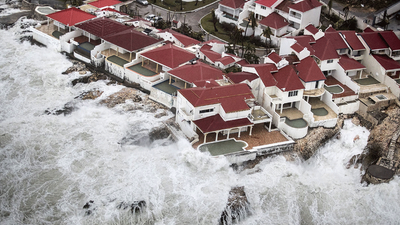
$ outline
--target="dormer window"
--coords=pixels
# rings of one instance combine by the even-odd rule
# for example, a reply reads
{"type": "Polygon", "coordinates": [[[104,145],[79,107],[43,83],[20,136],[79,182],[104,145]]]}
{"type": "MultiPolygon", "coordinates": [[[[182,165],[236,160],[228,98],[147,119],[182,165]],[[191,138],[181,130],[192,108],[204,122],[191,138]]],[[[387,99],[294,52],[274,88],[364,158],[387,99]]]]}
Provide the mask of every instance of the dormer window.
{"type": "Polygon", "coordinates": [[[261,9],[266,10],[266,6],[261,6],[261,9]]]}
{"type": "Polygon", "coordinates": [[[327,63],[333,63],[333,59],[329,59],[328,61],[327,59],[327,63]]]}

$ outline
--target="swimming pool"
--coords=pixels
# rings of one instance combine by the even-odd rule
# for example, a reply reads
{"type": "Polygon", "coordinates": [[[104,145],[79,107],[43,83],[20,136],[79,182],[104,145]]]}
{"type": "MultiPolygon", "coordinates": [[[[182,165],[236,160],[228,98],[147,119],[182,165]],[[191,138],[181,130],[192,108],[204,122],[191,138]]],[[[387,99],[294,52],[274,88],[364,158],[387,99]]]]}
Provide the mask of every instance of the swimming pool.
{"type": "Polygon", "coordinates": [[[290,126],[296,128],[303,128],[308,126],[307,122],[302,118],[291,120],[289,118],[285,117],[286,119],[285,118],[285,123],[290,126]]]}
{"type": "Polygon", "coordinates": [[[324,88],[329,92],[333,94],[339,94],[344,92],[344,90],[341,86],[337,85],[332,85],[330,86],[324,85],[324,88]]]}

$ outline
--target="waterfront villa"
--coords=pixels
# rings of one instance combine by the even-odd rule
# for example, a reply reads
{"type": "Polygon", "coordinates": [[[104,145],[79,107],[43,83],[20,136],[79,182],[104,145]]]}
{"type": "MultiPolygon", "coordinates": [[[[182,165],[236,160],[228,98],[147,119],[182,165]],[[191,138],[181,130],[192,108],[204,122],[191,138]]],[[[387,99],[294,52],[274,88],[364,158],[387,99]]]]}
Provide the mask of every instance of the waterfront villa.
{"type": "Polygon", "coordinates": [[[49,47],[55,48],[59,51],[64,51],[71,52],[73,47],[68,43],[71,37],[69,34],[76,30],[75,26],[80,23],[96,18],[96,16],[85,12],[75,7],[71,7],[71,8],[60,11],[46,15],[48,19],[46,23],[39,25],[36,27],[30,29],[33,33],[33,39],[49,47]]]}

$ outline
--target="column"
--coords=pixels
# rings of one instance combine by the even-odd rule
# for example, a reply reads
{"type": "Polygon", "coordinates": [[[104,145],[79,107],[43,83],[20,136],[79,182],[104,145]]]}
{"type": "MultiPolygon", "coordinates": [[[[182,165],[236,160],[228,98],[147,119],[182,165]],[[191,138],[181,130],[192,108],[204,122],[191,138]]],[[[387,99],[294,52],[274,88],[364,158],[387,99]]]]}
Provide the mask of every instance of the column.
{"type": "Polygon", "coordinates": [[[202,143],[206,143],[207,132],[206,134],[205,132],[204,137],[204,142],[202,143]]]}
{"type": "Polygon", "coordinates": [[[144,58],[142,58],[142,68],[144,65],[144,58]]]}
{"type": "Polygon", "coordinates": [[[218,141],[218,137],[219,131],[216,132],[216,137],[215,141],[218,141]]]}
{"type": "Polygon", "coordinates": [[[228,130],[227,139],[229,139],[230,129],[228,130]]]}
{"type": "Polygon", "coordinates": [[[169,76],[169,84],[171,84],[172,76],[169,76]]]}
{"type": "Polygon", "coordinates": [[[241,128],[238,128],[238,138],[240,138],[241,128]]]}
{"type": "Polygon", "coordinates": [[[251,137],[252,133],[253,126],[250,126],[250,130],[249,134],[251,137]]]}

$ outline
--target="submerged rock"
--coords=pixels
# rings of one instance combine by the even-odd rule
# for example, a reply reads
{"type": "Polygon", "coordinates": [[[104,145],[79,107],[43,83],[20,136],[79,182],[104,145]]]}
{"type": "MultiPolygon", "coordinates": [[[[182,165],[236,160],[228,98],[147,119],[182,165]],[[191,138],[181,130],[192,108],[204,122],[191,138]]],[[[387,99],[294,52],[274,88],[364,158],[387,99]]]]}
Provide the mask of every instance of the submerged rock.
{"type": "Polygon", "coordinates": [[[65,116],[71,114],[75,109],[76,111],[75,103],[73,102],[68,102],[61,108],[57,108],[44,110],[47,115],[59,115],[63,114],[65,116]]]}
{"type": "Polygon", "coordinates": [[[83,92],[83,93],[76,97],[74,98],[77,99],[81,99],[83,100],[92,99],[92,100],[97,98],[100,97],[103,92],[104,91],[102,91],[95,89],[94,90],[88,91],[87,92],[83,92]]]}
{"type": "Polygon", "coordinates": [[[147,204],[145,204],[147,203],[143,200],[139,201],[134,201],[133,203],[121,202],[118,204],[116,208],[119,209],[124,210],[128,209],[132,212],[130,213],[142,213],[145,208],[147,204]]]}
{"type": "Polygon", "coordinates": [[[149,131],[149,136],[150,142],[152,142],[156,140],[164,139],[169,137],[170,133],[169,129],[165,126],[160,126],[162,127],[158,127],[152,128],[150,132],[149,131]]]}
{"type": "MultiPolygon", "coordinates": [[[[74,86],[79,83],[85,83],[85,84],[98,81],[101,80],[108,80],[108,77],[102,73],[93,72],[90,76],[84,76],[76,79],[72,81],[72,85],[74,86]]],[[[83,72],[85,71],[80,71],[83,72]]]]}
{"type": "Polygon", "coordinates": [[[242,220],[249,215],[250,215],[250,205],[246,196],[243,185],[242,187],[235,187],[230,190],[228,201],[227,205],[224,211],[222,212],[219,225],[223,225],[230,224],[238,222],[242,220]]]}
{"type": "Polygon", "coordinates": [[[109,96],[105,100],[101,101],[101,103],[107,105],[107,107],[112,108],[119,104],[125,103],[126,100],[131,100],[134,102],[141,102],[142,100],[142,98],[137,94],[137,90],[130,88],[123,88],[122,90],[109,96]]]}

